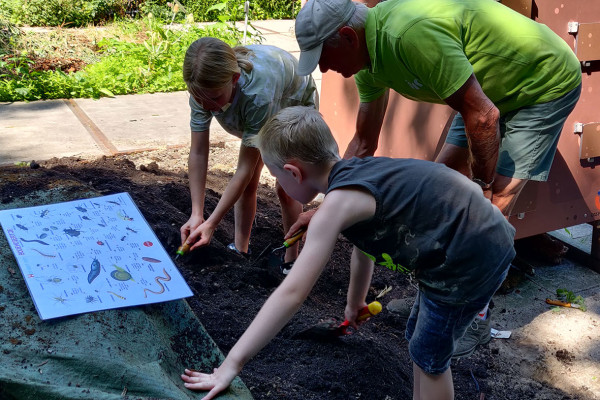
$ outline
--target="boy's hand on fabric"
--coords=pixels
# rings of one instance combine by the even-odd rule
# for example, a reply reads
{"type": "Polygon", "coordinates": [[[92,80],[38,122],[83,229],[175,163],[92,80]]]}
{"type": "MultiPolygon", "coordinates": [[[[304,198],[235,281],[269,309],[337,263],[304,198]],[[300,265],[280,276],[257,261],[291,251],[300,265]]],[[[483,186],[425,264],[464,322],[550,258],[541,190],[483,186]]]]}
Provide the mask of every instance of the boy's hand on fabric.
{"type": "Polygon", "coordinates": [[[190,234],[192,232],[199,226],[204,222],[204,218],[201,216],[191,216],[185,224],[180,228],[181,240],[182,245],[186,243],[186,241],[190,234]]]}
{"type": "Polygon", "coordinates": [[[296,221],[290,228],[286,234],[284,240],[288,239],[295,235],[297,232],[303,228],[307,229],[310,221],[317,210],[318,209],[314,209],[301,213],[296,221]]]}
{"type": "Polygon", "coordinates": [[[217,396],[222,391],[226,389],[237,375],[237,370],[225,368],[225,365],[221,365],[218,369],[217,367],[212,374],[206,374],[186,369],[184,374],[181,375],[181,379],[185,382],[184,386],[191,390],[210,390],[210,392],[202,399],[209,400],[217,396]]]}

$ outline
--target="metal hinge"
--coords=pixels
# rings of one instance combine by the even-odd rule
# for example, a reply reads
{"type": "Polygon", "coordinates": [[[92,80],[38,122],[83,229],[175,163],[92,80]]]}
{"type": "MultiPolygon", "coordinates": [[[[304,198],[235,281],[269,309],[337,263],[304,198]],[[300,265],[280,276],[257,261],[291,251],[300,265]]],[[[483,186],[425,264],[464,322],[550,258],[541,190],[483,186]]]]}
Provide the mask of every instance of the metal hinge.
{"type": "Polygon", "coordinates": [[[568,23],[568,33],[573,34],[577,33],[579,29],[579,23],[575,21],[572,21],[568,23]]]}

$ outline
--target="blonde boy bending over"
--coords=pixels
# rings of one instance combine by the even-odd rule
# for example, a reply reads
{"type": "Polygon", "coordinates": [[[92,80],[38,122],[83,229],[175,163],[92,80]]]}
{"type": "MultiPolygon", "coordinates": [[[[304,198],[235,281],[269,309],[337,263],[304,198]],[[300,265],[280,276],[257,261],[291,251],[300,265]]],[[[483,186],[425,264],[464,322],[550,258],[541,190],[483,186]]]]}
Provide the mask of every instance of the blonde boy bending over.
{"type": "Polygon", "coordinates": [[[513,248],[514,229],[495,206],[483,196],[481,188],[461,174],[438,163],[411,159],[369,158],[340,160],[337,145],[321,115],[313,109],[305,107],[291,107],[281,111],[264,126],[255,140],[266,166],[292,198],[306,204],[319,193],[327,194],[309,226],[304,247],[289,275],[271,295],[249,327],[229,353],[223,364],[210,375],[186,370],[182,377],[188,389],[210,391],[204,399],[210,399],[226,388],[246,363],[276,335],[300,307],[319,277],[341,233],[355,245],[350,266],[351,272],[345,316],[356,329],[357,312],[363,307],[375,264],[403,273],[412,271],[421,286],[405,330],[414,373],[413,399],[452,399],[454,395],[450,361],[456,342],[503,281],[515,252],[513,248]]]}

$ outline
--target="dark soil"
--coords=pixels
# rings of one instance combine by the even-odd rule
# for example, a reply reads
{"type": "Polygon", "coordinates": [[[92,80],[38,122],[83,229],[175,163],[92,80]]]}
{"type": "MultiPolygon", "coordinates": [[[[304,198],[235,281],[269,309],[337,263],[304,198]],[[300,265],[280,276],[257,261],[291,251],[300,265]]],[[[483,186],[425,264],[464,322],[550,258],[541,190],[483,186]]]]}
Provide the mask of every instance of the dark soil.
{"type": "MultiPolygon", "coordinates": [[[[32,71],[44,72],[45,71],[62,71],[66,73],[73,73],[83,69],[87,65],[83,60],[76,58],[52,57],[41,57],[33,56],[30,61],[29,68],[32,71]]],[[[14,55],[6,55],[0,58],[3,61],[9,64],[13,63],[16,56],[14,55]]],[[[23,66],[22,64],[17,66],[23,66]]]]}
{"type": "Polygon", "coordinates": [[[35,58],[33,63],[30,69],[37,71],[55,71],[60,70],[66,73],[71,73],[76,72],[84,68],[86,64],[83,60],[75,58],[67,58],[47,57],[45,58],[35,58]]]}
{"type": "MultiPolygon", "coordinates": [[[[412,398],[412,366],[404,336],[405,323],[397,316],[385,310],[369,321],[355,334],[327,341],[293,339],[294,334],[327,318],[343,319],[346,289],[348,284],[351,245],[341,238],[339,244],[316,286],[299,312],[274,340],[242,369],[241,377],[256,399],[364,399],[375,400],[412,398]]],[[[258,208],[251,244],[252,255],[248,259],[230,252],[225,246],[233,240],[233,212],[229,213],[217,230],[211,245],[177,260],[177,265],[193,291],[195,295],[187,300],[205,328],[225,355],[247,327],[263,303],[280,281],[280,277],[266,268],[266,259],[255,258],[267,245],[281,243],[283,238],[279,206],[272,188],[263,185],[259,190],[258,208]]],[[[184,171],[166,171],[156,167],[138,169],[125,155],[88,161],[75,158],[53,159],[34,169],[10,167],[0,169],[0,202],[7,203],[32,192],[60,187],[83,186],[103,195],[128,191],[168,252],[173,254],[180,243],[179,228],[188,218],[191,208],[187,177],[184,171]]],[[[535,389],[523,384],[512,387],[490,385],[500,376],[510,382],[512,375],[518,381],[518,373],[503,361],[497,351],[487,345],[481,347],[473,356],[452,363],[457,399],[571,399],[563,393],[536,383],[535,389]]],[[[394,288],[380,300],[384,305],[392,299],[411,296],[417,292],[407,277],[377,268],[367,301],[371,301],[388,285],[394,288]]],[[[229,175],[217,171],[209,174],[205,210],[209,212],[217,205],[220,192],[229,179],[229,175]]]]}

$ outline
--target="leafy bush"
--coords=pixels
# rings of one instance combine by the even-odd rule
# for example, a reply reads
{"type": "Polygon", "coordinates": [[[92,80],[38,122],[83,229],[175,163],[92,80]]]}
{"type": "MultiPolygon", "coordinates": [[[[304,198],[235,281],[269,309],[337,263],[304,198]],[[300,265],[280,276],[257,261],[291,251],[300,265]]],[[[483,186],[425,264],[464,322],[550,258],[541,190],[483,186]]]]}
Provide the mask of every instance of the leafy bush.
{"type": "MultiPolygon", "coordinates": [[[[185,53],[190,44],[199,37],[206,36],[219,37],[232,46],[241,42],[242,32],[228,22],[243,18],[243,1],[233,0],[214,4],[205,10],[214,15],[220,22],[204,28],[195,27],[193,15],[176,0],[172,0],[162,8],[163,0],[146,0],[147,10],[155,10],[159,15],[150,12],[142,19],[134,21],[122,19],[110,25],[119,29],[118,34],[91,41],[99,51],[100,56],[94,51],[92,61],[83,70],[68,74],[60,70],[39,70],[34,60],[43,59],[43,47],[27,45],[30,36],[20,40],[20,46],[15,46],[13,38],[20,35],[20,30],[0,17],[0,101],[25,101],[62,98],[111,96],[121,94],[184,90],[185,86],[182,77],[182,66],[185,53]],[[175,21],[184,22],[176,27],[175,21]]],[[[105,9],[101,7],[117,0],[89,0],[87,16],[92,8],[99,16],[105,9]]],[[[47,6],[39,17],[49,19],[48,10],[65,1],[80,4],[83,0],[44,0],[47,6]]],[[[35,7],[42,7],[42,0],[28,0],[28,13],[35,7]]],[[[26,0],[0,0],[0,5],[15,4],[26,0]]],[[[55,10],[58,15],[67,15],[70,10],[67,6],[59,12],[55,10]]],[[[261,37],[251,37],[250,42],[260,42],[261,37]]],[[[79,21],[84,21],[83,14],[78,14],[79,21]]],[[[138,0],[118,0],[130,3],[138,0]]],[[[64,42],[72,42],[65,37],[64,42]]],[[[57,34],[63,29],[56,29],[57,34]]],[[[57,42],[52,41],[54,48],[57,42]]]]}
{"type": "Polygon", "coordinates": [[[191,43],[202,36],[217,36],[231,45],[237,44],[239,33],[214,27],[200,28],[187,25],[185,30],[177,31],[166,29],[156,30],[161,26],[150,21],[148,25],[150,29],[148,39],[142,43],[125,42],[114,38],[101,40],[98,44],[104,56],[98,63],[88,65],[84,70],[71,74],[67,74],[61,71],[32,71],[33,62],[26,55],[14,56],[0,62],[0,101],[15,101],[48,99],[110,96],[124,94],[185,90],[185,84],[182,77],[182,68],[185,52],[191,43]]]}
{"type": "Polygon", "coordinates": [[[154,15],[157,19],[165,21],[171,19],[171,8],[167,4],[167,0],[145,0],[140,4],[138,8],[140,17],[146,16],[150,14],[154,15]]]}
{"type": "MultiPolygon", "coordinates": [[[[107,22],[117,16],[122,17],[126,15],[144,17],[150,13],[156,18],[165,21],[170,19],[170,6],[177,0],[0,0],[0,15],[20,25],[81,27],[91,23],[96,24],[107,22]]],[[[180,4],[199,22],[215,22],[222,15],[211,8],[218,4],[225,4],[232,20],[243,20],[244,0],[180,0],[180,4]]],[[[293,19],[300,8],[300,0],[251,0],[250,5],[250,19],[293,19]]]]}
{"type": "Polygon", "coordinates": [[[0,15],[0,57],[6,54],[11,54],[14,50],[15,41],[19,36],[22,32],[18,28],[7,19],[0,15]]]}
{"type": "MultiPolygon", "coordinates": [[[[201,1],[193,0],[183,0],[182,2],[188,11],[193,14],[196,21],[217,21],[220,13],[212,11],[214,6],[220,4],[225,4],[225,8],[233,18],[230,19],[239,21],[244,19],[243,13],[245,0],[205,0],[201,1]]],[[[300,0],[289,1],[281,0],[251,0],[249,6],[249,18],[254,20],[271,19],[293,19],[300,8],[300,0]]]]}
{"type": "Polygon", "coordinates": [[[9,15],[11,20],[17,24],[35,26],[58,26],[79,27],[87,25],[91,23],[99,23],[107,21],[117,15],[125,15],[126,7],[128,0],[0,0],[0,8],[5,9],[5,13],[9,15]]]}

